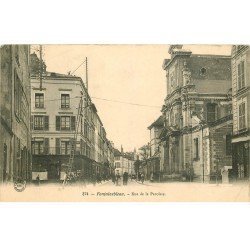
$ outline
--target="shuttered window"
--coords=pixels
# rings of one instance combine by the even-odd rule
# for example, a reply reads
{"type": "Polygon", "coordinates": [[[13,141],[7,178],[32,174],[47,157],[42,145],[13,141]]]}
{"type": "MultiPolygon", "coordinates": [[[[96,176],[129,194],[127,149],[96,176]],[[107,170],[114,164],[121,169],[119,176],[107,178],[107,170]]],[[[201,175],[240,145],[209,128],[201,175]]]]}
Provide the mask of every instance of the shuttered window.
{"type": "Polygon", "coordinates": [[[44,138],[44,154],[49,154],[49,138],[44,138]]]}
{"type": "Polygon", "coordinates": [[[61,116],[61,123],[60,121],[61,126],[61,130],[70,130],[70,116],[61,116]]]}
{"type": "Polygon", "coordinates": [[[36,155],[45,155],[50,153],[49,140],[49,138],[34,138],[34,140],[32,142],[32,153],[36,155]]]}
{"type": "Polygon", "coordinates": [[[58,156],[61,152],[60,147],[60,138],[56,138],[56,153],[58,156]]]}
{"type": "Polygon", "coordinates": [[[49,130],[49,116],[42,116],[38,115],[40,116],[32,116],[31,121],[31,125],[32,129],[37,130],[49,130]]]}
{"type": "Polygon", "coordinates": [[[245,87],[245,68],[244,61],[241,61],[238,65],[237,75],[238,77],[238,89],[243,89],[241,88],[245,87]]]}
{"type": "Polygon", "coordinates": [[[245,108],[245,104],[244,102],[240,104],[239,107],[239,130],[247,128],[246,127],[246,119],[245,108]]]}
{"type": "Polygon", "coordinates": [[[70,154],[70,141],[62,141],[61,139],[61,154],[66,155],[70,154]]]}
{"type": "Polygon", "coordinates": [[[56,129],[57,131],[64,130],[69,130],[74,131],[76,128],[76,121],[75,116],[56,116],[56,129]]]}

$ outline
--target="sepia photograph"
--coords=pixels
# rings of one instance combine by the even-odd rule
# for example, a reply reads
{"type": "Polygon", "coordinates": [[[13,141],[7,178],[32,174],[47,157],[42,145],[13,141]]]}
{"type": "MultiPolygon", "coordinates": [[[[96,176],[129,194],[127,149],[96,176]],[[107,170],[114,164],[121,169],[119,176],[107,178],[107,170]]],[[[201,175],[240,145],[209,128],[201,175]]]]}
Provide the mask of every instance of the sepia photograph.
{"type": "Polygon", "coordinates": [[[213,201],[246,202],[250,200],[249,128],[250,118],[250,45],[243,45],[139,44],[134,45],[108,44],[89,45],[51,44],[7,44],[0,47],[0,136],[0,201],[61,201],[100,202],[109,201],[124,202],[133,201],[140,202],[213,201]]]}
{"type": "Polygon", "coordinates": [[[10,0],[1,2],[0,27],[0,244],[1,249],[33,250],[64,249],[154,250],[165,249],[178,250],[249,249],[250,155],[250,61],[249,10],[246,1],[228,2],[212,0],[205,2],[194,0],[184,1],[156,0],[152,1],[120,0],[23,1],[10,0]]]}

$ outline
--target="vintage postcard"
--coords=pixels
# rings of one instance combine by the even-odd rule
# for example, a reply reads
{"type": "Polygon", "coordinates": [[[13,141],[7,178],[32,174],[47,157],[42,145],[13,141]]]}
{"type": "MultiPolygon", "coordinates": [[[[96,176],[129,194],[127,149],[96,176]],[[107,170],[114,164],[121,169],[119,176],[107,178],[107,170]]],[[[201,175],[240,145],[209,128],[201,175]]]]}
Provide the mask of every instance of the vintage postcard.
{"type": "Polygon", "coordinates": [[[186,44],[134,45],[14,45],[0,45],[0,201],[61,201],[102,202],[107,201],[124,202],[133,201],[137,202],[212,201],[225,201],[246,202],[250,200],[250,133],[250,45],[190,45],[186,44]]]}

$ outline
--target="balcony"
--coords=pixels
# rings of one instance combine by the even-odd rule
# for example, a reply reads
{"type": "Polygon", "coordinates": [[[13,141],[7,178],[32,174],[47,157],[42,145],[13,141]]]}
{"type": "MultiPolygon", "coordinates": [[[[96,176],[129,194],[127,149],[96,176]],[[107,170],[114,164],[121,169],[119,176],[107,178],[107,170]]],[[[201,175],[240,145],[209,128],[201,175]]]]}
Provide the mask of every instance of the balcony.
{"type": "MultiPolygon", "coordinates": [[[[33,146],[32,150],[32,154],[35,155],[70,155],[70,145],[68,148],[58,147],[51,147],[43,148],[45,147],[35,148],[33,146]]],[[[81,154],[80,149],[78,149],[75,151],[75,155],[84,155],[86,154],[81,154]]]]}

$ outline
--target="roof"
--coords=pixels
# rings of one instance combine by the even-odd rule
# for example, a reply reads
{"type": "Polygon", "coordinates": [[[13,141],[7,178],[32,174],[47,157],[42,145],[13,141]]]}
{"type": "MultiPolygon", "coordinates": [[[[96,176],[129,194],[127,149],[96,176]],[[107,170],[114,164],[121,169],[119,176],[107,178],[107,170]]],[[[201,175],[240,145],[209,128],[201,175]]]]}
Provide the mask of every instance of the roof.
{"type": "Polygon", "coordinates": [[[152,129],[154,127],[160,127],[164,125],[164,118],[162,115],[158,117],[158,119],[153,122],[148,128],[148,129],[152,129]]]}
{"type": "MultiPolygon", "coordinates": [[[[64,74],[53,72],[47,72],[47,70],[45,74],[43,74],[43,77],[50,78],[64,78],[77,79],[81,79],[80,77],[73,75],[68,74],[64,74]]],[[[39,76],[37,75],[32,75],[33,77],[35,76],[39,76]]]]}
{"type": "Polygon", "coordinates": [[[115,148],[114,151],[114,156],[121,156],[122,155],[120,151],[119,150],[115,148]]]}
{"type": "Polygon", "coordinates": [[[195,89],[196,89],[198,93],[202,94],[228,94],[229,91],[231,87],[231,83],[230,81],[220,80],[205,80],[201,81],[198,79],[193,79],[193,84],[195,85],[195,89]]]}

